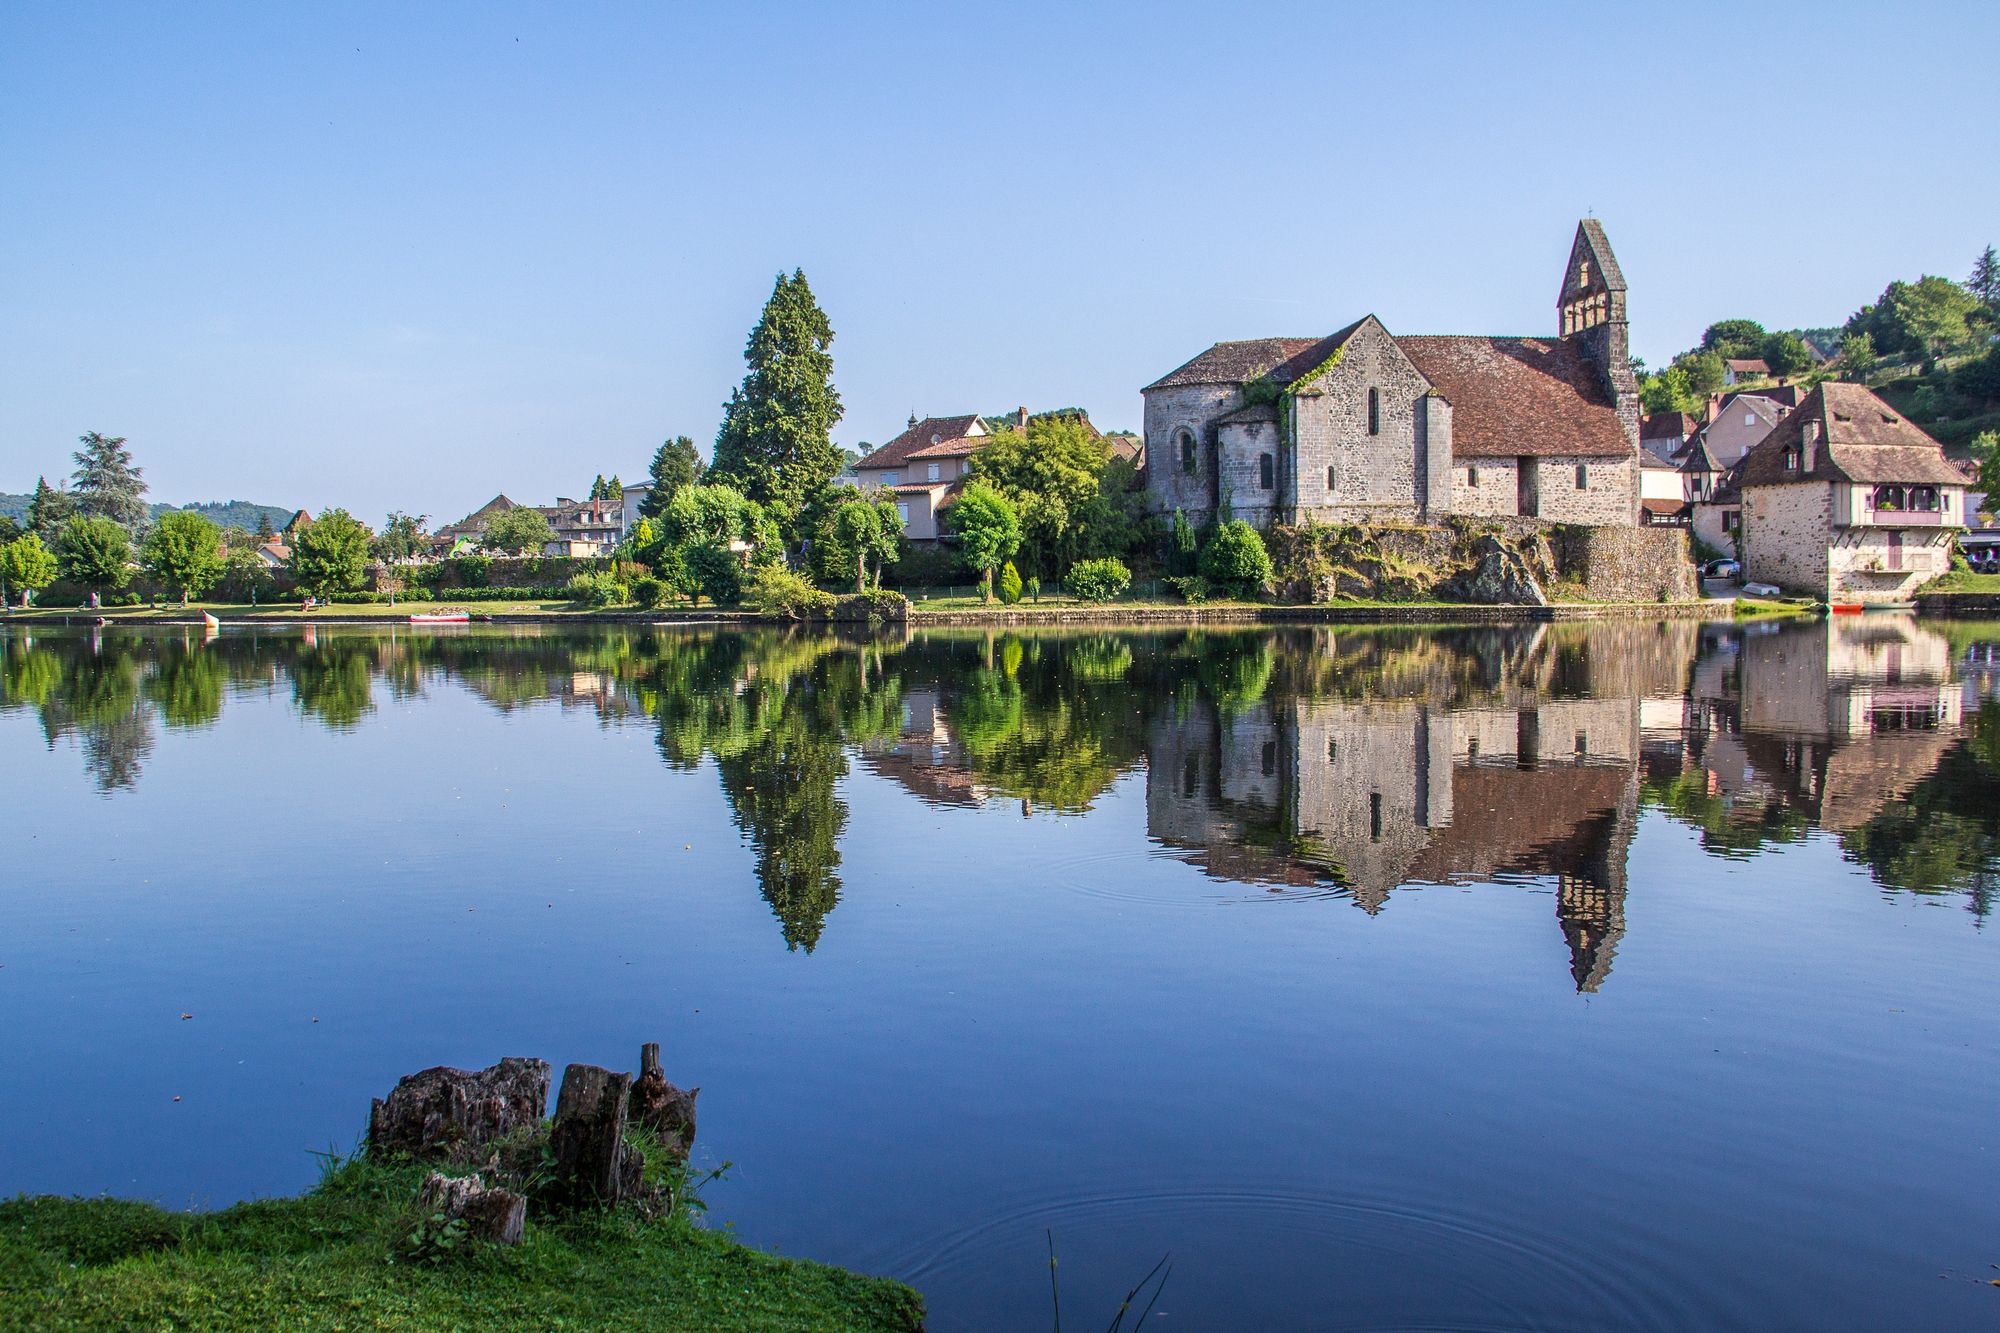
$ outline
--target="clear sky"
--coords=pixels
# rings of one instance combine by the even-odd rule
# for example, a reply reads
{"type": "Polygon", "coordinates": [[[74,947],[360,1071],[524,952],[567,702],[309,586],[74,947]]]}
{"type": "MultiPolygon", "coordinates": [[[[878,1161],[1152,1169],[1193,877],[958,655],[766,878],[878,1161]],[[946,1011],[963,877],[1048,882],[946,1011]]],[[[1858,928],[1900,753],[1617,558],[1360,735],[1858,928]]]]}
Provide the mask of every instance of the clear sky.
{"type": "Polygon", "coordinates": [[[1140,425],[1140,387],[1220,338],[1324,334],[1371,310],[1395,332],[1552,333],[1558,280],[1577,217],[1601,216],[1631,284],[1634,350],[1656,365],[1729,315],[1785,326],[1837,323],[1894,277],[1963,276],[1999,230],[2000,5],[1210,4],[57,5],[0,6],[0,491],[62,472],[82,430],[126,434],[157,498],[348,506],[374,524],[392,507],[452,520],[501,490],[524,502],[583,493],[595,472],[640,476],[661,438],[685,433],[709,448],[750,327],[779,270],[803,267],[833,322],[843,444],[886,441],[910,414],[1082,405],[1106,428],[1140,425]]]}

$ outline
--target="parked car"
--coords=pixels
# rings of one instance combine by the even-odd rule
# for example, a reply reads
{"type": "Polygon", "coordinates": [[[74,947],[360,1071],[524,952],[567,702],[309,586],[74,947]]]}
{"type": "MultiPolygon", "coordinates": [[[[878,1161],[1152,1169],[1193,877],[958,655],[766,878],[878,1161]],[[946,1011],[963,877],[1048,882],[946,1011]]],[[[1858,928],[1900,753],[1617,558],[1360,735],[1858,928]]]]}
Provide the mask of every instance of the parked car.
{"type": "Polygon", "coordinates": [[[1703,577],[1718,579],[1734,579],[1741,575],[1741,563],[1733,559],[1724,558],[1711,561],[1702,569],[1703,577]]]}

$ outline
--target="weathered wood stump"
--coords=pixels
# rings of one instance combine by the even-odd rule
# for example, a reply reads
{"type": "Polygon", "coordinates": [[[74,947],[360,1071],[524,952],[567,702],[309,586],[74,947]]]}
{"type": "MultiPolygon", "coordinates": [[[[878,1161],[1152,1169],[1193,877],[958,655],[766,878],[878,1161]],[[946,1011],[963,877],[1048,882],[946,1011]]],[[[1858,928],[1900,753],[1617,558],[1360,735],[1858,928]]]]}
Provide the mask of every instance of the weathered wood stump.
{"type": "Polygon", "coordinates": [[[475,1177],[449,1178],[433,1171],[423,1183],[420,1195],[423,1207],[431,1214],[441,1213],[449,1220],[462,1220],[473,1237],[505,1245],[519,1244],[522,1239],[527,1201],[523,1195],[499,1188],[486,1186],[475,1177]]]}
{"type": "Polygon", "coordinates": [[[664,1150],[683,1161],[688,1157],[696,1131],[696,1101],[700,1088],[682,1090],[666,1080],[661,1067],[659,1042],[642,1046],[641,1073],[631,1092],[628,1118],[654,1132],[664,1150]]]}
{"type": "Polygon", "coordinates": [[[402,1078],[387,1099],[373,1100],[368,1139],[369,1150],[404,1153],[414,1157],[468,1160],[518,1129],[539,1125],[548,1099],[551,1066],[539,1059],[506,1058],[486,1069],[474,1072],[439,1066],[402,1078]]]}
{"type": "Polygon", "coordinates": [[[549,1139],[553,1166],[550,1194],[557,1201],[574,1207],[609,1206],[640,1194],[643,1156],[627,1148],[623,1138],[633,1080],[631,1074],[615,1073],[596,1066],[570,1063],[565,1070],[549,1139]]]}

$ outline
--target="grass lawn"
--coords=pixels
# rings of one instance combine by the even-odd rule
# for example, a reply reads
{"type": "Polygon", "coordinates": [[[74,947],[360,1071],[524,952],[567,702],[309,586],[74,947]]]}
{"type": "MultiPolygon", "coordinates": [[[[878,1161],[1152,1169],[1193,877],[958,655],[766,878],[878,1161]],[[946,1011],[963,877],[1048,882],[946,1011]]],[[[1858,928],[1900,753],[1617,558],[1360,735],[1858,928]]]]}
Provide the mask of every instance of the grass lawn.
{"type": "Polygon", "coordinates": [[[534,1330],[914,1330],[922,1327],[922,1298],[900,1283],[754,1251],[678,1216],[652,1222],[624,1212],[554,1223],[531,1215],[522,1245],[510,1248],[478,1245],[432,1263],[405,1257],[402,1242],[416,1222],[411,1208],[425,1167],[377,1165],[358,1159],[333,1168],[319,1187],[300,1198],[251,1202],[216,1213],[186,1215],[124,1201],[21,1198],[0,1204],[0,1329],[9,1330],[534,1330]]]}
{"type": "Polygon", "coordinates": [[[1925,592],[1967,592],[2000,594],[2000,574],[1984,574],[1955,570],[1932,582],[1920,591],[1925,592]]]}
{"type": "Polygon", "coordinates": [[[1740,596],[1735,599],[1733,611],[1734,618],[1740,621],[1817,615],[1818,605],[1808,600],[1764,599],[1740,596]]]}

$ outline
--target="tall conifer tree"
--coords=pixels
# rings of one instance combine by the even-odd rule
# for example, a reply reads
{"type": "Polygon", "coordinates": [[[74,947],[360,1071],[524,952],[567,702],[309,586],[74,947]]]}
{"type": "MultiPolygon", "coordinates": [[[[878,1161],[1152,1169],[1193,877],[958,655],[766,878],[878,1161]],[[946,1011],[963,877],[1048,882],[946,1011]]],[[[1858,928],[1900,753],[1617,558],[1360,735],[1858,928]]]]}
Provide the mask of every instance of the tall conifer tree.
{"type": "Polygon", "coordinates": [[[26,527],[47,545],[53,547],[58,533],[67,519],[76,512],[75,500],[68,492],[50,486],[44,477],[39,477],[26,515],[26,527]]]}
{"type": "Polygon", "coordinates": [[[78,466],[73,476],[73,493],[80,511],[87,515],[108,518],[132,532],[144,527],[151,516],[144,499],[146,488],[141,469],[134,467],[125,439],[90,432],[78,437],[83,447],[72,456],[78,466]]]}
{"type": "Polygon", "coordinates": [[[823,497],[844,462],[830,432],[844,412],[832,379],[833,363],[829,348],[834,336],[828,318],[818,306],[802,270],[780,276],[746,345],[747,375],[727,404],[707,481],[731,484],[770,509],[789,543],[802,531],[808,510],[823,497]]]}

